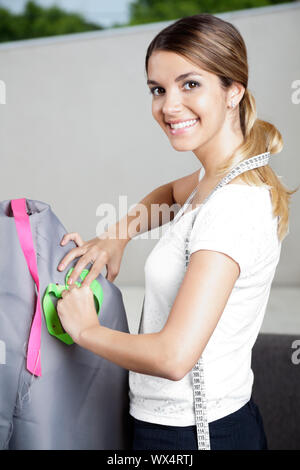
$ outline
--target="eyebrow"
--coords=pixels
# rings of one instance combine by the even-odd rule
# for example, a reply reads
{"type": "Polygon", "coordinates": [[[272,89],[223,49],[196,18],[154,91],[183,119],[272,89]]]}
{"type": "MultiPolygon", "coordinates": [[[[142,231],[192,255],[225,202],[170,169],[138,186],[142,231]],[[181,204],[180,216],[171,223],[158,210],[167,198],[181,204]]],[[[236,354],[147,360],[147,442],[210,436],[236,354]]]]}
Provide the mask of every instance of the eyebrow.
{"type": "MultiPolygon", "coordinates": [[[[187,73],[179,75],[175,80],[175,82],[177,82],[186,78],[191,75],[197,75],[202,77],[202,75],[195,71],[192,71],[187,73]]],[[[159,83],[157,81],[153,80],[147,80],[147,84],[149,85],[150,84],[159,85],[159,83]]]]}

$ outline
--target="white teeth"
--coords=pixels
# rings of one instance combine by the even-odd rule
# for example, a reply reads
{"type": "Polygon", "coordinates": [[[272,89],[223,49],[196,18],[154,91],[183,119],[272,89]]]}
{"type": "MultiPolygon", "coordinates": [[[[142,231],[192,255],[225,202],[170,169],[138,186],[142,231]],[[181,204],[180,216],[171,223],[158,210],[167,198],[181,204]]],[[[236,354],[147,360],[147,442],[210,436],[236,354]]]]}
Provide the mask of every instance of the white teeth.
{"type": "Polygon", "coordinates": [[[174,124],[170,124],[171,128],[173,129],[177,129],[190,126],[194,124],[197,120],[198,119],[194,119],[194,120],[187,121],[179,123],[174,124]]]}

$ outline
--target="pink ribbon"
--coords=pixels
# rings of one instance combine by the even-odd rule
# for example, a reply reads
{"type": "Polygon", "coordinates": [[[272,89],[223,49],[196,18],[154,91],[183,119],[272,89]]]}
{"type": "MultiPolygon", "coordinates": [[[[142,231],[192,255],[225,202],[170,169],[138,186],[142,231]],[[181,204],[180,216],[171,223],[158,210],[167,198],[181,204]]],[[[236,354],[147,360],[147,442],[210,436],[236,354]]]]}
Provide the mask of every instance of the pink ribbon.
{"type": "Polygon", "coordinates": [[[19,240],[23,252],[30,272],[37,287],[38,296],[36,305],[36,309],[30,332],[27,354],[27,369],[33,374],[37,376],[42,376],[41,369],[40,349],[41,341],[41,310],[40,299],[39,280],[36,257],[33,242],[30,222],[26,207],[26,198],[22,198],[11,200],[11,206],[14,217],[19,240]]]}

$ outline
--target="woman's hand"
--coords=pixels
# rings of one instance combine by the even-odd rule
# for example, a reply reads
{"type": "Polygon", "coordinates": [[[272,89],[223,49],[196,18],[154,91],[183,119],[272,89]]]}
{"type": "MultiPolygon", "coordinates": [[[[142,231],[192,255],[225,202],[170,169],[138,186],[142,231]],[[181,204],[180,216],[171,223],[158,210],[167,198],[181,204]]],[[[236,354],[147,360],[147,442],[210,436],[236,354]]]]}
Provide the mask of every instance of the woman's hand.
{"type": "Polygon", "coordinates": [[[92,281],[97,278],[106,264],[107,270],[106,278],[111,282],[113,282],[119,272],[121,262],[124,250],[128,240],[124,239],[118,239],[106,232],[101,235],[101,237],[97,237],[88,241],[84,242],[79,234],[76,232],[65,234],[61,241],[61,245],[64,245],[72,239],[78,246],[78,247],[71,249],[62,260],[58,267],[58,270],[63,271],[74,258],[80,257],[79,261],[75,264],[73,272],[69,278],[68,283],[70,285],[78,279],[83,269],[90,263],[92,263],[92,267],[82,283],[82,287],[89,286],[92,281]]]}
{"type": "Polygon", "coordinates": [[[77,285],[69,286],[69,289],[62,292],[62,299],[58,300],[57,305],[57,312],[61,323],[65,331],[70,335],[74,342],[80,344],[81,335],[84,330],[95,327],[96,328],[100,326],[95,306],[93,293],[89,286],[84,286],[78,287],[77,285]]]}

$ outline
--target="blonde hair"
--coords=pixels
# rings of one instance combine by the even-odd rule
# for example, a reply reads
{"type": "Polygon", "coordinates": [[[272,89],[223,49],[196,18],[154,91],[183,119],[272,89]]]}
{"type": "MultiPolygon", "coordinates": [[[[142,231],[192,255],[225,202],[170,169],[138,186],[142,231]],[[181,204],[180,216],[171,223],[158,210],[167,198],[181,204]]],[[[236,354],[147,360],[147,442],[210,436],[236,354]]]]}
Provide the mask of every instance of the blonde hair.
{"type": "MultiPolygon", "coordinates": [[[[233,168],[241,162],[255,155],[267,152],[274,154],[279,153],[283,147],[283,142],[281,134],[277,128],[269,122],[257,118],[256,105],[255,99],[248,88],[248,66],[246,46],[242,37],[237,28],[230,23],[210,14],[203,13],[182,18],[173,23],[158,33],[151,42],[147,50],[145,62],[146,72],[148,76],[148,62],[151,55],[155,50],[165,50],[174,52],[181,55],[209,72],[213,73],[219,77],[221,87],[225,90],[234,82],[240,82],[246,90],[239,104],[239,110],[240,124],[244,139],[243,143],[238,147],[222,166],[217,169],[217,176],[223,177],[233,168]]],[[[239,177],[249,185],[268,186],[271,196],[273,212],[273,216],[278,216],[278,237],[281,242],[288,233],[289,223],[289,205],[291,195],[298,190],[299,186],[294,190],[288,190],[282,183],[274,171],[268,164],[242,173],[239,177]]]]}

